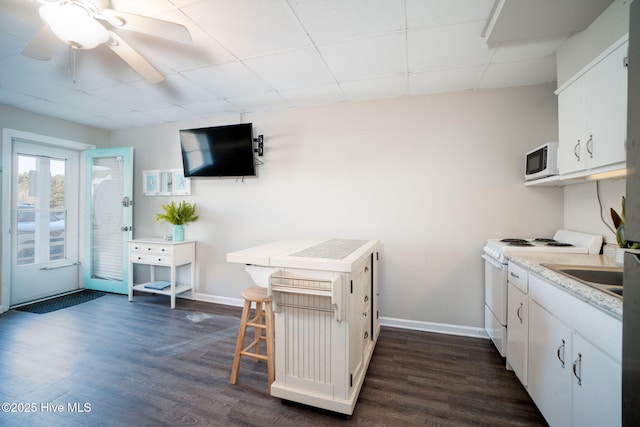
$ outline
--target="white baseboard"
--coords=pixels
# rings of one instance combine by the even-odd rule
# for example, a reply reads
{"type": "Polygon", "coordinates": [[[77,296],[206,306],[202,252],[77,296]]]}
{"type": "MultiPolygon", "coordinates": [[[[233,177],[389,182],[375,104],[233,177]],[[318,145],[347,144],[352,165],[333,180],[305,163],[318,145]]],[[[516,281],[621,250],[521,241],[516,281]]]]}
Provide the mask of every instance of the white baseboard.
{"type": "Polygon", "coordinates": [[[489,337],[485,330],[482,328],[429,322],[385,317],[380,317],[379,320],[381,325],[391,327],[429,332],[478,338],[488,339],[489,337]]]}
{"type": "MultiPolygon", "coordinates": [[[[381,325],[391,327],[429,332],[478,338],[489,339],[489,336],[483,328],[428,322],[394,318],[380,317],[379,320],[381,325]]],[[[207,294],[203,294],[197,293],[196,300],[200,301],[220,304],[239,307],[243,306],[244,300],[240,298],[234,298],[215,296],[207,294]]]]}
{"type": "Polygon", "coordinates": [[[231,306],[239,307],[243,307],[245,301],[241,298],[234,298],[217,296],[206,294],[197,293],[195,299],[198,301],[213,303],[231,306]]]}

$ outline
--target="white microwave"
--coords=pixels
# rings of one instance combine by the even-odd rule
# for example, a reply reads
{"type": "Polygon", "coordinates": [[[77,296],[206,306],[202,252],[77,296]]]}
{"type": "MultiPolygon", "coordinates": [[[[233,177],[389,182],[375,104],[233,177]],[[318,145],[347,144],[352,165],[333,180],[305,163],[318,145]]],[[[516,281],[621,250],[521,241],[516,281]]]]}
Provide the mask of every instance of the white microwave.
{"type": "Polygon", "coordinates": [[[525,157],[525,181],[528,181],[542,178],[550,176],[558,175],[558,165],[557,161],[558,155],[558,142],[547,142],[547,143],[535,149],[528,152],[525,157]]]}

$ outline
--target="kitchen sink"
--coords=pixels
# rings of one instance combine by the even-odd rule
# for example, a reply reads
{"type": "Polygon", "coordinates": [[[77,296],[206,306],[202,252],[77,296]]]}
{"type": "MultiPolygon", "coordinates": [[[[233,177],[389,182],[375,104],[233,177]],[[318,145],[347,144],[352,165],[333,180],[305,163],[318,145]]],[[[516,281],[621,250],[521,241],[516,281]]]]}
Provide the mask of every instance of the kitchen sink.
{"type": "Polygon", "coordinates": [[[543,266],[587,285],[611,295],[615,296],[619,298],[623,298],[623,269],[615,267],[581,266],[573,265],[551,264],[543,264],[543,266]]]}

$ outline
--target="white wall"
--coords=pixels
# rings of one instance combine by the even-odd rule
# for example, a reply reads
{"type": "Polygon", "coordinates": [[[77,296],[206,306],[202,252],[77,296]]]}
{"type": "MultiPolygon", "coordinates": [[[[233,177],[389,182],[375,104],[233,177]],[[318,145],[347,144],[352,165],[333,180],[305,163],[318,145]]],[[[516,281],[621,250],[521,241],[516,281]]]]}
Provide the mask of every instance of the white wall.
{"type": "MultiPolygon", "coordinates": [[[[380,284],[380,316],[416,322],[422,326],[429,322],[476,327],[483,327],[483,265],[480,256],[486,238],[510,236],[551,236],[563,223],[563,189],[523,187],[523,155],[528,150],[557,137],[557,104],[553,84],[529,87],[415,97],[376,102],[342,104],[328,107],[248,114],[242,120],[254,123],[254,134],[265,134],[265,153],[258,177],[244,180],[193,179],[192,196],[174,197],[196,203],[201,220],[186,227],[186,238],[198,239],[198,290],[200,299],[239,298],[241,290],[252,283],[242,266],[225,262],[227,252],[279,239],[299,237],[323,237],[380,239],[383,243],[380,284]]],[[[165,197],[143,197],[140,178],[144,169],[181,168],[178,129],[241,121],[239,116],[222,121],[208,120],[113,132],[111,145],[135,147],[134,231],[137,238],[171,232],[168,224],[153,222],[162,204],[172,199],[165,197]]]]}
{"type": "Polygon", "coordinates": [[[564,227],[568,229],[602,235],[606,243],[616,244],[615,234],[605,225],[603,221],[613,227],[610,215],[610,208],[614,208],[619,215],[621,211],[621,200],[626,192],[626,178],[619,178],[599,182],[593,181],[581,184],[566,186],[564,192],[564,227]]]}

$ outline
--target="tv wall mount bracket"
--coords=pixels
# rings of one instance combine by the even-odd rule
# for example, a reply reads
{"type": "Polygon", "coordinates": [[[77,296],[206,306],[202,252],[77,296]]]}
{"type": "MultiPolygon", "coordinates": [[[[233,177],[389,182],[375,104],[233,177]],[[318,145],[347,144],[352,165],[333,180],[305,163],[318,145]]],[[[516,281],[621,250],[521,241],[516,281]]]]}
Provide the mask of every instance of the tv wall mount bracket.
{"type": "Polygon", "coordinates": [[[258,156],[262,157],[264,153],[263,138],[264,140],[263,135],[259,135],[257,138],[253,138],[253,142],[257,143],[257,148],[254,148],[254,152],[258,153],[258,156]]]}

